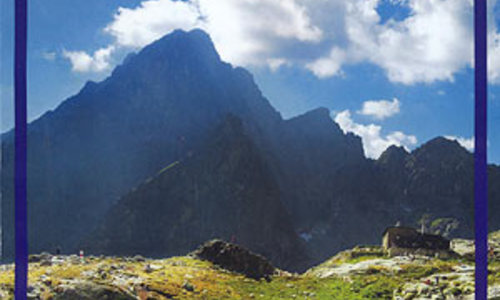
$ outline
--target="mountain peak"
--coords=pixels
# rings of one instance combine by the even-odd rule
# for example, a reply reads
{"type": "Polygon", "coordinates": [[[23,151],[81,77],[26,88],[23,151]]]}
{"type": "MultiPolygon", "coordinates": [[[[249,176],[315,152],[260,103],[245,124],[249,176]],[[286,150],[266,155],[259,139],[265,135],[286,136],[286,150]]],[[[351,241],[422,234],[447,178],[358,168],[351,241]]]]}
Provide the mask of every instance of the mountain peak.
{"type": "Polygon", "coordinates": [[[197,28],[187,31],[180,29],[176,29],[170,34],[168,35],[173,36],[177,36],[180,38],[192,38],[203,39],[207,42],[212,43],[211,39],[208,33],[207,33],[201,29],[197,28]]]}
{"type": "MultiPolygon", "coordinates": [[[[127,77],[127,73],[136,73],[145,69],[147,73],[163,72],[166,70],[173,70],[178,74],[187,69],[201,69],[202,73],[213,69],[223,64],[219,55],[209,35],[205,32],[199,29],[195,29],[190,31],[176,30],[164,36],[145,47],[137,54],[133,53],[127,56],[121,65],[113,71],[113,75],[123,74],[127,77]]],[[[139,77],[144,75],[141,71],[139,77]]]]}
{"type": "Polygon", "coordinates": [[[216,61],[220,61],[220,57],[209,35],[201,29],[195,29],[188,31],[178,29],[164,36],[146,47],[140,52],[157,51],[165,52],[170,55],[175,54],[181,54],[190,56],[194,55],[199,58],[211,59],[216,61]]]}
{"type": "Polygon", "coordinates": [[[327,108],[321,107],[314,109],[306,112],[300,115],[294,117],[288,120],[289,121],[293,123],[300,122],[300,123],[305,122],[324,122],[326,119],[329,123],[330,122],[334,123],[330,116],[330,112],[327,108]]]}
{"type": "Polygon", "coordinates": [[[452,153],[464,155],[465,154],[471,154],[455,140],[453,140],[440,136],[430,140],[422,145],[417,149],[413,152],[419,153],[417,152],[423,152],[423,151],[435,154],[448,154],[452,153]]]}
{"type": "Polygon", "coordinates": [[[292,118],[286,121],[290,124],[296,128],[296,130],[303,130],[303,128],[314,128],[315,134],[326,134],[328,137],[333,131],[335,136],[342,136],[344,135],[338,124],[331,118],[329,109],[323,107],[319,107],[303,114],[292,118]]]}
{"type": "Polygon", "coordinates": [[[327,119],[331,120],[330,114],[330,110],[327,108],[323,107],[319,107],[292,118],[290,120],[310,119],[318,120],[319,119],[327,119]]]}
{"type": "Polygon", "coordinates": [[[81,90],[81,93],[90,93],[94,91],[98,86],[98,83],[95,82],[91,80],[90,80],[86,82],[84,86],[81,90]]]}
{"type": "Polygon", "coordinates": [[[403,147],[401,146],[392,145],[386,149],[381,155],[378,159],[377,162],[383,164],[387,164],[391,162],[399,164],[403,164],[404,160],[410,155],[407,150],[403,147]]]}
{"type": "Polygon", "coordinates": [[[437,137],[431,140],[430,140],[412,152],[412,156],[413,160],[418,161],[428,167],[433,166],[437,168],[441,168],[446,165],[451,166],[455,166],[464,162],[469,162],[473,161],[473,155],[458,143],[457,141],[448,139],[444,137],[437,137]]]}
{"type": "Polygon", "coordinates": [[[208,33],[200,29],[194,29],[189,31],[185,31],[181,29],[176,29],[170,33],[165,35],[156,41],[149,45],[158,45],[182,42],[191,42],[191,43],[195,42],[206,47],[215,49],[214,45],[208,33]]]}

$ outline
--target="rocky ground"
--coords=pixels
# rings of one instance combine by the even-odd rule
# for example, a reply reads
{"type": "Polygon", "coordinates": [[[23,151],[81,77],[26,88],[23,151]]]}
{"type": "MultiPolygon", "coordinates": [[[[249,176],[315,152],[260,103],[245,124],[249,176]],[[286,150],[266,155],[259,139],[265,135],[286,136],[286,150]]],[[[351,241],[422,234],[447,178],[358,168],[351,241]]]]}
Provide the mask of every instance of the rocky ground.
{"type": "MultiPolygon", "coordinates": [[[[218,242],[208,243],[190,255],[165,259],[147,259],[140,256],[128,258],[97,257],[55,256],[48,254],[30,256],[29,299],[57,300],[134,299],[146,300],[159,299],[473,299],[474,288],[473,281],[473,242],[466,240],[453,240],[453,248],[461,255],[445,260],[420,256],[388,258],[378,246],[358,247],[338,254],[324,263],[301,274],[293,274],[273,268],[264,258],[235,245],[218,242]]],[[[492,259],[489,266],[489,299],[500,299],[500,261],[496,252],[497,258],[492,259]]],[[[2,265],[0,269],[0,299],[13,299],[13,265],[2,265]]],[[[500,246],[500,232],[491,236],[491,245],[500,246]]]]}

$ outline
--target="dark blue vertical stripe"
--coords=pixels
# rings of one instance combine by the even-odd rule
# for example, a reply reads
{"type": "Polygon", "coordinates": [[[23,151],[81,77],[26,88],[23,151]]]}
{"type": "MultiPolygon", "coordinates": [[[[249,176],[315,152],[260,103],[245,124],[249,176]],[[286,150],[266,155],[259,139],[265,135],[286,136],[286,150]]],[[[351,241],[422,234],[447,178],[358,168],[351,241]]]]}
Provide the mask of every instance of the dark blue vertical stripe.
{"type": "Polygon", "coordinates": [[[27,0],[15,0],[15,63],[14,67],[15,91],[15,179],[15,247],[16,251],[15,260],[15,300],[22,300],[26,299],[28,265],[27,252],[27,182],[26,178],[27,168],[27,138],[26,134],[27,128],[27,25],[27,0]]]}
{"type": "Polygon", "coordinates": [[[476,270],[475,274],[476,292],[476,299],[480,300],[487,299],[487,267],[488,243],[487,239],[488,229],[487,170],[487,4],[487,0],[475,0],[474,10],[475,22],[475,244],[476,270]]]}

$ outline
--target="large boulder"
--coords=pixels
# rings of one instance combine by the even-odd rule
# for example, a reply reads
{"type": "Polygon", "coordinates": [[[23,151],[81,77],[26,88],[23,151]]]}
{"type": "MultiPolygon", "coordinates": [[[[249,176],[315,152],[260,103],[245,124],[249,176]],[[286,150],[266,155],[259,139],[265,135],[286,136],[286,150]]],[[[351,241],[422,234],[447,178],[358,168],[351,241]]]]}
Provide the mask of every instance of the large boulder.
{"type": "Polygon", "coordinates": [[[242,274],[249,278],[258,279],[264,278],[268,281],[276,269],[263,256],[253,253],[244,247],[216,239],[207,242],[190,254],[196,257],[213,263],[224,269],[242,274]]]}

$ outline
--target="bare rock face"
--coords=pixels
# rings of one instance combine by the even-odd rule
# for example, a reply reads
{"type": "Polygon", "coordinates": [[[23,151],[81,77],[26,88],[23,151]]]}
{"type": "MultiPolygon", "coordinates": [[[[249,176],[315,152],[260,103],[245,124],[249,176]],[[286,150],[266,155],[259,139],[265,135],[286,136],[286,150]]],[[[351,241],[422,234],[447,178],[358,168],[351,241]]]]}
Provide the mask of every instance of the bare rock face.
{"type": "Polygon", "coordinates": [[[254,252],[262,255],[279,268],[292,271],[304,271],[308,258],[300,239],[294,230],[292,221],[283,202],[278,184],[263,155],[249,135],[240,118],[228,114],[222,123],[208,135],[203,146],[195,150],[193,155],[178,162],[172,167],[168,167],[153,178],[119,200],[115,207],[110,210],[104,222],[81,247],[89,253],[97,254],[129,256],[139,254],[149,257],[159,257],[183,255],[195,249],[206,241],[216,238],[226,240],[237,239],[237,243],[254,252]]]}
{"type": "Polygon", "coordinates": [[[227,270],[240,273],[250,278],[257,279],[269,279],[271,275],[275,272],[275,268],[262,256],[254,253],[241,246],[225,242],[221,240],[213,240],[206,243],[192,253],[190,254],[201,259],[209,261],[227,270]]]}

